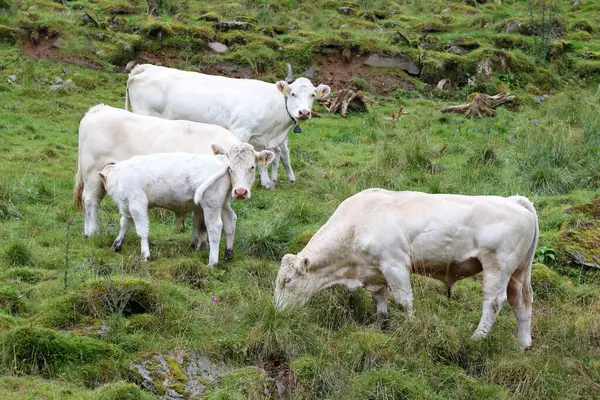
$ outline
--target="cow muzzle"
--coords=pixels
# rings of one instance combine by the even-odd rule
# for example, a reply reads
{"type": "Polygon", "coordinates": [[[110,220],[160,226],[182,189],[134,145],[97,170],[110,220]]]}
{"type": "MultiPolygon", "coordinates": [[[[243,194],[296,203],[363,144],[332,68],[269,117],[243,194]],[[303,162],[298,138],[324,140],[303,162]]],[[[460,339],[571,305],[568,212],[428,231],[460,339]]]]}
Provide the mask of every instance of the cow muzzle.
{"type": "Polygon", "coordinates": [[[244,200],[249,198],[250,194],[248,190],[243,188],[237,188],[233,190],[233,197],[238,200],[244,200]]]}
{"type": "Polygon", "coordinates": [[[299,110],[298,113],[297,119],[300,120],[306,120],[310,118],[311,116],[311,111],[307,109],[301,109],[303,110],[299,110]]]}

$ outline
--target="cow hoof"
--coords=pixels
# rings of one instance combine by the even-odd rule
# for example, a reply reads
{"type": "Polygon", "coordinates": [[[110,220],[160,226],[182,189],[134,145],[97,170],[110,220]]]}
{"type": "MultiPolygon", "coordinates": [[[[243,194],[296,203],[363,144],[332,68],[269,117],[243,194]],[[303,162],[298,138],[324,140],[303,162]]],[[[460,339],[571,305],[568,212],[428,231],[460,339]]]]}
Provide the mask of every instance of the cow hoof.
{"type": "Polygon", "coordinates": [[[270,190],[274,188],[275,186],[275,184],[271,182],[270,182],[266,184],[261,185],[265,188],[265,189],[270,190]]]}
{"type": "Polygon", "coordinates": [[[205,240],[201,242],[199,248],[200,251],[208,251],[209,249],[209,245],[207,241],[205,240]]]}
{"type": "Polygon", "coordinates": [[[376,325],[382,330],[386,331],[390,329],[390,320],[387,313],[378,313],[377,316],[376,321],[376,325]]]}
{"type": "Polygon", "coordinates": [[[225,258],[226,260],[230,260],[233,259],[234,255],[234,250],[232,249],[225,249],[225,258]]]}
{"type": "Polygon", "coordinates": [[[289,182],[291,184],[295,184],[296,180],[297,179],[290,179],[289,182]]]}
{"type": "Polygon", "coordinates": [[[111,248],[112,251],[117,252],[121,250],[122,246],[122,241],[119,241],[115,240],[112,245],[111,248]]]}

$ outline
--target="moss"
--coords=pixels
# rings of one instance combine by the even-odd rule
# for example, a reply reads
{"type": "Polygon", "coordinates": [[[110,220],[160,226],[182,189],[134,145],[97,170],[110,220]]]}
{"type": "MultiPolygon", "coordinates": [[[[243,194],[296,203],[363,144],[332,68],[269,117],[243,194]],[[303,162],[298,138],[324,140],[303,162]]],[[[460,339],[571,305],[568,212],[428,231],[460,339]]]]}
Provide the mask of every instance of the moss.
{"type": "Polygon", "coordinates": [[[200,20],[208,21],[213,22],[217,22],[219,21],[219,17],[216,13],[212,12],[208,12],[200,16],[199,19],[200,20]]]}
{"type": "Polygon", "coordinates": [[[571,26],[571,30],[575,30],[584,31],[588,33],[594,33],[595,30],[593,25],[588,21],[586,20],[582,20],[584,21],[579,21],[575,23],[571,26]]]}
{"type": "Polygon", "coordinates": [[[308,356],[304,356],[295,360],[290,363],[290,368],[296,375],[299,379],[304,380],[312,380],[316,378],[321,375],[323,367],[321,361],[313,357],[308,356]]]}
{"type": "Polygon", "coordinates": [[[345,7],[352,9],[356,11],[358,11],[360,7],[359,6],[357,3],[353,2],[350,2],[347,1],[343,2],[342,6],[345,7]]]}
{"type": "Polygon", "coordinates": [[[120,382],[112,383],[98,389],[98,393],[97,400],[149,400],[155,397],[144,391],[134,384],[122,381],[120,382]]]}
{"type": "Polygon", "coordinates": [[[402,371],[389,368],[385,368],[380,370],[375,370],[364,373],[355,378],[347,388],[336,398],[355,399],[367,399],[384,398],[424,400],[434,398],[434,395],[420,378],[402,371]]]}
{"type": "Polygon", "coordinates": [[[94,315],[100,317],[114,313],[122,313],[126,316],[137,314],[158,312],[160,309],[160,305],[157,294],[149,282],[144,280],[131,278],[119,279],[106,279],[93,281],[89,283],[85,294],[80,296],[83,308],[89,315],[94,315]]]}
{"type": "Polygon", "coordinates": [[[600,75],[600,61],[592,60],[577,60],[574,64],[572,70],[574,70],[577,75],[582,78],[593,77],[591,78],[597,79],[600,75]]]}
{"type": "Polygon", "coordinates": [[[557,294],[562,295],[566,293],[567,289],[566,284],[559,274],[543,264],[535,263],[532,266],[531,278],[532,286],[535,297],[545,300],[548,300],[551,294],[557,294]]]}
{"type": "Polygon", "coordinates": [[[388,361],[392,361],[394,356],[393,345],[393,340],[383,333],[367,329],[359,329],[359,330],[343,333],[336,339],[336,348],[340,355],[340,358],[344,360],[344,364],[356,371],[366,371],[371,369],[380,367],[388,361]]]}
{"type": "Polygon", "coordinates": [[[140,27],[141,32],[147,36],[152,38],[156,38],[160,36],[165,37],[170,36],[174,34],[173,29],[169,24],[161,21],[155,20],[151,20],[140,27]]]}
{"type": "Polygon", "coordinates": [[[497,47],[505,49],[522,49],[528,47],[528,43],[521,37],[516,35],[500,34],[501,35],[496,35],[492,38],[493,44],[497,47]]]}
{"type": "Polygon", "coordinates": [[[267,381],[265,374],[257,368],[248,367],[233,371],[221,376],[216,383],[213,382],[207,389],[204,395],[206,400],[229,399],[235,398],[256,399],[265,398],[265,393],[267,381]]]}
{"type": "Polygon", "coordinates": [[[14,44],[16,43],[19,36],[20,36],[20,32],[16,29],[3,25],[0,24],[0,43],[3,42],[10,44],[14,44]]]}
{"type": "Polygon", "coordinates": [[[114,50],[108,56],[111,63],[117,65],[123,66],[135,58],[141,49],[142,45],[142,38],[137,35],[120,35],[119,40],[115,44],[114,50]]]}
{"type": "Polygon", "coordinates": [[[472,50],[480,47],[480,44],[474,39],[467,37],[460,37],[455,39],[450,42],[450,45],[458,46],[467,49],[472,50]]]}
{"type": "Polygon", "coordinates": [[[196,26],[198,27],[194,27],[193,35],[195,38],[208,39],[213,39],[215,36],[215,31],[212,27],[206,26],[196,26]]]}
{"type": "Polygon", "coordinates": [[[446,32],[450,29],[448,27],[440,22],[436,21],[427,21],[423,22],[417,23],[416,28],[422,33],[437,33],[446,32]]]}
{"type": "Polygon", "coordinates": [[[10,329],[16,325],[16,320],[13,316],[2,313],[0,313],[0,333],[4,332],[10,329]]]}
{"type": "Polygon", "coordinates": [[[251,24],[256,24],[258,23],[257,19],[251,16],[247,15],[240,15],[242,16],[237,16],[233,19],[236,21],[241,22],[245,22],[251,24]]]}
{"type": "Polygon", "coordinates": [[[283,55],[283,60],[292,64],[295,68],[300,69],[309,68],[312,64],[312,59],[314,51],[314,46],[307,44],[299,44],[291,44],[284,46],[283,55]]]}
{"type": "Polygon", "coordinates": [[[567,38],[570,40],[578,41],[583,42],[587,42],[592,40],[592,35],[589,33],[585,31],[577,31],[569,34],[567,38]]]}
{"type": "Polygon", "coordinates": [[[35,318],[38,323],[45,327],[62,328],[66,328],[82,321],[84,317],[84,302],[82,297],[74,294],[68,294],[58,297],[52,298],[43,303],[41,313],[35,318]]]}
{"type": "Polygon", "coordinates": [[[276,62],[277,54],[271,49],[259,43],[254,43],[254,42],[242,48],[240,48],[233,52],[228,58],[235,63],[239,65],[248,65],[258,74],[264,73],[270,70],[276,62]]]}
{"type": "Polygon", "coordinates": [[[111,358],[117,361],[124,358],[124,353],[114,346],[91,338],[66,335],[52,329],[28,327],[20,327],[7,331],[2,342],[2,365],[7,370],[29,374],[38,372],[47,375],[51,375],[62,370],[70,365],[78,365],[96,362],[104,358],[111,358]]]}
{"type": "Polygon", "coordinates": [[[18,314],[27,311],[27,305],[25,299],[25,297],[17,287],[13,285],[5,285],[0,288],[0,308],[11,314],[18,314]]]}
{"type": "Polygon", "coordinates": [[[8,269],[1,274],[1,279],[17,281],[33,284],[37,283],[47,276],[48,271],[43,269],[35,268],[20,267],[16,268],[12,268],[8,269]]]}

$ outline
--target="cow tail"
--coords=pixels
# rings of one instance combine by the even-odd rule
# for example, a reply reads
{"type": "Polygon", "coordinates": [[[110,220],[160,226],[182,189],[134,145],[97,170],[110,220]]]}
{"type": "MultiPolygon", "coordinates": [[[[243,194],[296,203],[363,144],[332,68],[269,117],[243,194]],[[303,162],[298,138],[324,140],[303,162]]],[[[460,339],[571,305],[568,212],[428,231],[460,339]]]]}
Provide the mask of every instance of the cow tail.
{"type": "Polygon", "coordinates": [[[130,102],[129,95],[129,83],[127,83],[125,97],[125,110],[128,111],[129,111],[130,102]]]}
{"type": "Polygon", "coordinates": [[[533,204],[530,200],[522,196],[515,196],[510,197],[520,205],[528,210],[533,215],[535,222],[535,231],[533,240],[529,249],[524,272],[524,279],[522,288],[523,294],[523,300],[529,305],[531,305],[533,298],[531,283],[531,274],[532,264],[535,257],[535,254],[539,238],[539,226],[537,214],[533,204]]]}
{"type": "Polygon", "coordinates": [[[84,182],[79,169],[78,170],[75,176],[75,182],[74,191],[73,191],[76,208],[79,210],[82,208],[82,195],[84,188],[84,182]]]}
{"type": "Polygon", "coordinates": [[[212,176],[208,178],[205,182],[196,189],[193,200],[196,205],[201,205],[200,203],[205,192],[208,188],[224,175],[228,172],[229,165],[228,161],[223,167],[212,176]]]}

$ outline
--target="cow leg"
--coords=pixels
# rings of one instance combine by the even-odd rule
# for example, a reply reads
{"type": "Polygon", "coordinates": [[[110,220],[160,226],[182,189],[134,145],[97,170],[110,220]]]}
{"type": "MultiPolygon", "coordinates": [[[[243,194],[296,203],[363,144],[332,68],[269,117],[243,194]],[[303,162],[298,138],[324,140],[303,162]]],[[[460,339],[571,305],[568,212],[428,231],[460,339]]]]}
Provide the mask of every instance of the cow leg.
{"type": "Polygon", "coordinates": [[[264,188],[268,189],[272,189],[275,185],[274,184],[270,179],[268,175],[268,166],[266,165],[264,166],[259,164],[258,167],[261,184],[264,188]]]}
{"type": "Polygon", "coordinates": [[[208,250],[208,246],[206,226],[204,220],[204,216],[203,212],[201,208],[194,209],[194,222],[192,236],[190,244],[190,248],[196,251],[204,251],[208,250]]]}
{"type": "Polygon", "coordinates": [[[288,180],[291,183],[295,183],[296,179],[291,166],[290,159],[290,154],[288,144],[288,140],[286,137],[286,139],[281,146],[281,159],[287,174],[288,180]]]}
{"type": "Polygon", "coordinates": [[[149,230],[149,223],[147,203],[147,198],[138,196],[134,202],[130,201],[129,210],[135,224],[136,231],[141,241],[141,252],[144,262],[148,259],[150,255],[148,240],[149,230]]]}
{"type": "Polygon", "coordinates": [[[111,247],[111,250],[116,251],[120,251],[124,240],[124,238],[130,227],[132,221],[131,216],[123,212],[122,213],[120,223],[120,230],[118,235],[111,247]]]}
{"type": "Polygon", "coordinates": [[[398,257],[388,257],[383,259],[381,263],[380,268],[393,294],[395,301],[405,308],[406,311],[409,318],[413,316],[413,297],[410,279],[409,258],[405,254],[398,257]]]}
{"type": "Polygon", "coordinates": [[[221,217],[221,207],[207,206],[203,205],[205,223],[207,228],[209,240],[209,260],[208,267],[214,267],[218,262],[219,246],[223,225],[221,217]]]}
{"type": "Polygon", "coordinates": [[[531,335],[531,322],[533,297],[530,279],[529,266],[524,269],[519,269],[513,273],[508,283],[507,294],[508,300],[517,320],[518,328],[518,342],[521,349],[525,350],[531,347],[532,338],[531,335]]]}
{"type": "Polygon", "coordinates": [[[228,195],[221,210],[221,214],[226,241],[225,258],[227,260],[231,260],[234,256],[234,251],[233,247],[235,234],[237,217],[235,213],[231,207],[231,193],[232,192],[228,191],[228,195]]]}
{"type": "Polygon", "coordinates": [[[177,222],[180,223],[181,226],[179,230],[181,232],[185,232],[185,225],[186,213],[176,213],[177,222]]]}
{"type": "Polygon", "coordinates": [[[373,293],[373,298],[376,303],[376,307],[377,323],[381,328],[385,330],[389,329],[389,323],[387,303],[388,288],[387,286],[382,289],[373,293]]]}
{"type": "Polygon", "coordinates": [[[270,166],[271,169],[269,177],[273,183],[276,183],[278,174],[279,161],[282,155],[282,146],[277,146],[277,147],[270,149],[274,154],[274,158],[270,166]]]}
{"type": "Polygon", "coordinates": [[[82,199],[84,207],[84,236],[89,237],[99,233],[98,222],[98,209],[100,203],[106,194],[106,192],[98,174],[97,173],[88,176],[84,181],[84,189],[82,195],[82,199]]]}
{"type": "MultiPolygon", "coordinates": [[[[499,262],[496,253],[494,252],[480,257],[480,261],[483,268],[483,282],[482,286],[483,292],[483,305],[482,316],[478,326],[471,338],[473,340],[480,340],[486,337],[491,329],[507,297],[507,287],[510,277],[505,271],[513,270],[507,266],[511,264],[505,261],[499,262]]],[[[512,259],[512,256],[507,257],[512,259]]]]}

